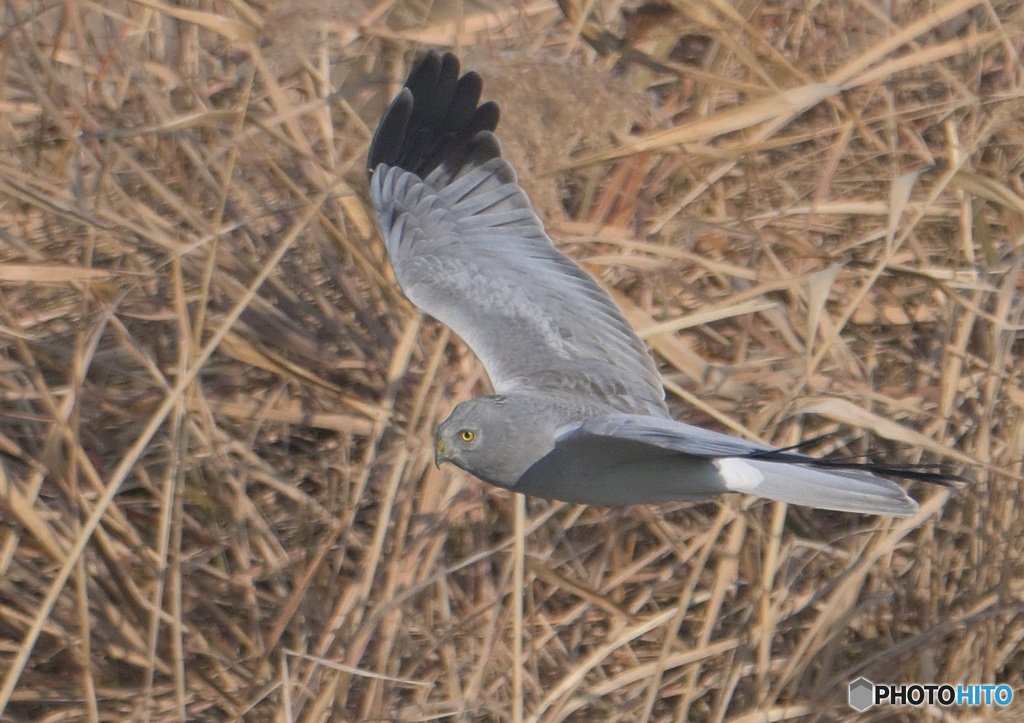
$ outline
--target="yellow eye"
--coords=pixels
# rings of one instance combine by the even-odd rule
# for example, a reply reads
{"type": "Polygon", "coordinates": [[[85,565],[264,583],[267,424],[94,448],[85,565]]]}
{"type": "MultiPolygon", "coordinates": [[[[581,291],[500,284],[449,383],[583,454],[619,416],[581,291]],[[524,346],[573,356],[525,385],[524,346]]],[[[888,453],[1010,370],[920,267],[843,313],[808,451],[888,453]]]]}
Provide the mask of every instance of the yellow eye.
{"type": "Polygon", "coordinates": [[[460,431],[460,436],[463,441],[469,442],[473,441],[475,437],[475,433],[469,429],[460,431]]]}

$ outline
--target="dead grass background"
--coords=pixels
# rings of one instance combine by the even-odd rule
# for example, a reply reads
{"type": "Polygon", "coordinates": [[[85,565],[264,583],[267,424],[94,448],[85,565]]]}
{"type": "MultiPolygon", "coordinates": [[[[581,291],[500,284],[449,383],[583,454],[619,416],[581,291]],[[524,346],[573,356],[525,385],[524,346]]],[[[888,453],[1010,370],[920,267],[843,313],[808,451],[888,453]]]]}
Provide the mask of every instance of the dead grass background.
{"type": "MultiPolygon", "coordinates": [[[[692,3],[551,2],[485,3],[296,3],[16,2],[0,9],[0,717],[4,720],[279,720],[845,720],[848,681],[1010,683],[1018,693],[1012,710],[950,709],[956,720],[1019,717],[1024,673],[1024,516],[1020,501],[1024,440],[1024,74],[1022,6],[981,0],[692,3]],[[812,511],[743,500],[608,510],[529,501],[525,511],[525,585],[516,588],[513,496],[431,463],[431,431],[456,402],[487,389],[479,364],[444,328],[419,316],[394,285],[366,201],[363,163],[370,132],[416,51],[451,46],[485,77],[485,95],[503,102],[502,140],[562,248],[603,279],[657,353],[678,418],[782,444],[826,434],[816,453],[950,463],[972,469],[977,482],[961,495],[915,485],[922,513],[904,522],[812,511]]],[[[864,719],[937,719],[936,710],[873,710],[864,719]]]]}

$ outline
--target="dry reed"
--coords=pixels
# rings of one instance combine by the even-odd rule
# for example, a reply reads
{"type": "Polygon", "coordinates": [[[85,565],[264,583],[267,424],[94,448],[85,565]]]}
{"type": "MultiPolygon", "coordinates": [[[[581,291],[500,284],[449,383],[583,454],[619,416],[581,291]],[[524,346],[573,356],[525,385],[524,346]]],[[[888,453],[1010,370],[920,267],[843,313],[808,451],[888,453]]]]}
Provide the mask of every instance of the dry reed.
{"type": "MultiPolygon", "coordinates": [[[[957,719],[1016,719],[1024,703],[1024,515],[1020,504],[1024,432],[1024,12],[1018,4],[981,2],[642,3],[530,0],[515,4],[301,3],[20,2],[0,9],[0,676],[0,718],[6,721],[646,720],[761,721],[846,719],[849,680],[1008,683],[1017,689],[1016,710],[960,709],[957,719]],[[910,521],[891,521],[735,500],[609,510],[529,500],[517,521],[512,496],[431,462],[431,431],[456,402],[488,389],[482,370],[458,339],[414,310],[394,284],[367,204],[363,166],[370,130],[419,49],[452,46],[484,74],[485,94],[505,103],[500,135],[561,247],[603,280],[657,353],[677,418],[782,444],[827,434],[814,453],[957,464],[977,477],[965,493],[913,486],[923,511],[910,521]]],[[[867,719],[933,720],[940,712],[907,708],[869,712],[867,719]]]]}

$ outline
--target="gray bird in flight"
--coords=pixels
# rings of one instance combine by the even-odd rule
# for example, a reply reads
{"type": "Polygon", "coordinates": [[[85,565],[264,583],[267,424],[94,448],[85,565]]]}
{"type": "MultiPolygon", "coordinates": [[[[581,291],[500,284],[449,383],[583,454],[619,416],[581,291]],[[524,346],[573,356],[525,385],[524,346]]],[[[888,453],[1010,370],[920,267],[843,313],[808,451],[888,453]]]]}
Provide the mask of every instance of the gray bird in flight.
{"type": "Polygon", "coordinates": [[[500,116],[495,102],[479,103],[483,83],[475,72],[461,73],[457,57],[429,51],[413,68],[402,90],[389,105],[375,133],[368,156],[369,191],[389,257],[400,287],[414,304],[449,327],[465,341],[485,366],[496,393],[459,403],[436,432],[435,463],[450,462],[489,483],[524,494],[569,502],[612,505],[703,499],[722,493],[739,492],[793,504],[858,513],[911,516],[919,507],[900,486],[879,474],[943,483],[948,476],[922,468],[815,459],[789,449],[778,449],[674,421],[665,403],[663,385],[651,354],[608,294],[573,261],[556,250],[493,134],[500,116]]]}

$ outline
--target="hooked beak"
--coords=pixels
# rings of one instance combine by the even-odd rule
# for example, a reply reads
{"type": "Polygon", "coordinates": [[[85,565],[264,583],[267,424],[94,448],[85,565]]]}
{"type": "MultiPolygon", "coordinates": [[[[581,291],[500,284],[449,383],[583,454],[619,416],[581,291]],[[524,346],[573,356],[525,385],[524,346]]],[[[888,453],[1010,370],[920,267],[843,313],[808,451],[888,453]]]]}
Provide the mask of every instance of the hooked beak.
{"type": "Polygon", "coordinates": [[[437,441],[434,458],[435,467],[439,468],[441,464],[447,461],[451,457],[446,452],[447,446],[445,441],[442,439],[437,441]]]}

